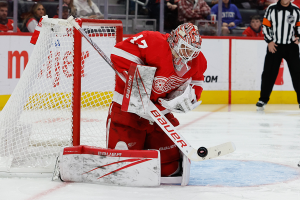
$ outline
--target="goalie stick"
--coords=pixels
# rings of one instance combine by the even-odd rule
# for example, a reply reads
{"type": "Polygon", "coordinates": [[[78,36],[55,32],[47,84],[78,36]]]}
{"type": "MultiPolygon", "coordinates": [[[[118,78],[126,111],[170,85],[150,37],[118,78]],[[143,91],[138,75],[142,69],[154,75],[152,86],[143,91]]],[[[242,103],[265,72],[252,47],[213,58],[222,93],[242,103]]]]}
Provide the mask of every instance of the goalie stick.
{"type": "MultiPolygon", "coordinates": [[[[151,117],[160,127],[176,145],[190,160],[195,161],[201,161],[206,160],[225,155],[231,153],[235,151],[235,147],[234,143],[230,142],[225,143],[209,148],[201,147],[197,150],[191,146],[187,140],[181,135],[169,121],[160,111],[154,104],[151,100],[150,102],[149,100],[148,113],[151,117]]],[[[80,33],[93,47],[108,64],[126,84],[126,79],[124,75],[120,73],[115,69],[113,64],[109,58],[105,54],[98,46],[97,44],[92,41],[92,40],[78,24],[75,20],[73,16],[70,16],[67,20],[70,24],[76,28],[80,33]]]]}

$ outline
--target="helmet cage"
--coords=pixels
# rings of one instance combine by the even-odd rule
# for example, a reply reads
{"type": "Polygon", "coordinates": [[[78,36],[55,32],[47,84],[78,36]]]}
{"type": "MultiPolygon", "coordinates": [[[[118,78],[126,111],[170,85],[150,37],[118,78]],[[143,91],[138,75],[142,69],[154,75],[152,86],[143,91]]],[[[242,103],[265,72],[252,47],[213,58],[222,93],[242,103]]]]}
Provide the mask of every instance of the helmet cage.
{"type": "Polygon", "coordinates": [[[179,38],[177,44],[174,48],[175,52],[180,56],[185,63],[186,63],[194,58],[196,58],[199,54],[201,50],[200,49],[201,47],[198,48],[193,46],[192,45],[187,43],[186,41],[181,38],[179,38]]]}

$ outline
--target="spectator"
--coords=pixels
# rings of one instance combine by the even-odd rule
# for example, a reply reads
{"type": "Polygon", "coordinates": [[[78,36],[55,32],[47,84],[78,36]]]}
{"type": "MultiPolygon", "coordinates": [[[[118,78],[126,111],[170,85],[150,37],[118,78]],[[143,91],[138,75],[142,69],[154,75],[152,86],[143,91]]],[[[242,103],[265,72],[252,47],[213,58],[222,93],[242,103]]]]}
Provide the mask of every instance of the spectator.
{"type": "Polygon", "coordinates": [[[210,15],[211,10],[210,8],[204,0],[180,0],[178,3],[178,20],[181,22],[185,23],[189,22],[194,24],[195,22],[195,20],[202,19],[206,19],[208,15],[210,15]]]}
{"type": "Polygon", "coordinates": [[[69,15],[71,15],[75,17],[76,17],[76,7],[74,5],[74,1],[72,0],[64,0],[63,2],[68,5],[69,11],[69,15]]]}
{"type": "MultiPolygon", "coordinates": [[[[129,13],[130,15],[134,15],[135,14],[135,10],[136,4],[137,4],[137,14],[140,15],[148,15],[148,11],[146,7],[147,6],[143,6],[140,4],[138,4],[135,1],[131,0],[129,2],[129,13]]],[[[145,4],[146,2],[147,4],[147,0],[137,0],[140,2],[145,4]]],[[[166,0],[164,1],[169,1],[167,0],[166,0]]]]}
{"type": "Polygon", "coordinates": [[[218,1],[220,0],[212,0],[211,3],[211,7],[216,4],[218,4],[218,1]]]}
{"type": "MultiPolygon", "coordinates": [[[[159,24],[160,20],[159,22],[160,16],[160,0],[149,0],[148,4],[147,5],[149,13],[150,20],[151,19],[155,19],[157,23],[156,30],[159,30],[160,22],[159,24]]],[[[165,0],[165,4],[167,3],[165,0]]]]}
{"type": "MultiPolygon", "coordinates": [[[[65,2],[62,6],[62,19],[67,19],[69,16],[69,9],[67,4],[65,2]]],[[[59,6],[57,6],[57,15],[53,16],[53,18],[59,18],[58,14],[59,16],[59,6]]]]}
{"type": "Polygon", "coordinates": [[[231,3],[235,4],[238,8],[247,9],[256,9],[260,8],[260,1],[262,0],[232,0],[231,3]]]}
{"type": "MultiPolygon", "coordinates": [[[[264,9],[266,9],[269,5],[273,3],[277,3],[279,1],[277,0],[259,0],[259,1],[263,6],[264,4],[264,9]]],[[[300,8],[299,5],[300,7],[300,0],[291,0],[291,3],[295,4],[296,6],[300,8]]]]}
{"type": "Polygon", "coordinates": [[[164,28],[169,32],[174,29],[176,29],[179,25],[180,24],[178,20],[178,1],[180,0],[166,0],[165,13],[164,28]]]}
{"type": "Polygon", "coordinates": [[[243,33],[243,35],[250,37],[262,37],[264,36],[262,30],[261,24],[261,20],[259,15],[255,15],[251,17],[251,19],[250,26],[246,29],[245,30],[243,33]]]}
{"type": "Polygon", "coordinates": [[[264,10],[271,4],[278,2],[278,0],[259,0],[260,6],[261,4],[264,8],[264,10]]]}
{"type": "MultiPolygon", "coordinates": [[[[156,29],[158,32],[160,25],[160,0],[149,0],[148,4],[147,5],[149,16],[151,19],[155,19],[157,23],[156,29]]],[[[171,8],[170,4],[172,4],[172,8],[174,4],[170,3],[170,0],[166,0],[164,1],[165,15],[165,20],[164,22],[166,23],[166,20],[168,14],[166,15],[167,11],[168,13],[169,8],[171,8]]],[[[170,19],[174,21],[178,19],[177,14],[175,17],[173,13],[172,15],[176,18],[174,19],[170,19]]],[[[167,25],[167,29],[169,29],[168,25],[167,25]]],[[[168,20],[169,20],[169,18],[167,19],[168,20]]],[[[175,6],[174,7],[175,9],[175,6]]],[[[169,21],[167,22],[168,23],[169,21]]]]}
{"type": "Polygon", "coordinates": [[[46,11],[44,7],[41,3],[35,3],[31,8],[30,12],[25,15],[25,16],[21,30],[23,32],[34,32],[36,26],[42,17],[46,15],[46,11]]]}
{"type": "MultiPolygon", "coordinates": [[[[135,13],[135,4],[137,3],[133,2],[135,1],[129,0],[129,15],[134,15],[135,13]]],[[[126,0],[118,0],[117,3],[118,4],[125,4],[126,7],[126,2],[127,4],[126,0]]]]}
{"type": "MultiPolygon", "coordinates": [[[[13,30],[13,20],[9,19],[7,19],[8,9],[8,4],[5,2],[0,2],[0,32],[12,32],[13,30]]],[[[20,32],[20,30],[21,29],[17,28],[17,32],[20,32]]]]}
{"type": "Polygon", "coordinates": [[[91,0],[74,0],[74,2],[77,12],[77,17],[83,18],[96,19],[103,19],[104,17],[102,13],[100,11],[96,4],[91,0]]]}
{"type": "MultiPolygon", "coordinates": [[[[222,6],[222,34],[225,35],[232,33],[231,29],[232,30],[233,29],[242,22],[242,18],[238,9],[234,4],[232,4],[230,0],[221,0],[223,1],[222,6]]],[[[213,6],[211,10],[211,14],[216,14],[218,20],[218,4],[217,4],[213,6]]]]}

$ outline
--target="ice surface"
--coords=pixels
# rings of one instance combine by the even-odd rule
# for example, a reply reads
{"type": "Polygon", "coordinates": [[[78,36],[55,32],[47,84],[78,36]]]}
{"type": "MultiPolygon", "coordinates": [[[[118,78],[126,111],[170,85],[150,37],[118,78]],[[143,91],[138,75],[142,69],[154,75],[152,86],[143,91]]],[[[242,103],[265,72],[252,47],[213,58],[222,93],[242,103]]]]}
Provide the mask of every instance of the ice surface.
{"type": "Polygon", "coordinates": [[[197,163],[193,162],[191,166],[191,178],[189,186],[183,187],[176,185],[164,185],[154,188],[122,187],[80,183],[69,183],[55,182],[48,178],[0,178],[0,200],[31,200],[35,199],[50,200],[70,199],[74,200],[115,199],[164,200],[168,199],[177,200],[238,200],[242,199],[253,200],[300,200],[300,169],[297,165],[300,159],[300,111],[297,105],[267,105],[265,113],[256,113],[254,105],[200,105],[197,110],[186,114],[175,114],[181,122],[179,130],[190,142],[196,148],[203,146],[212,146],[231,141],[236,144],[236,151],[229,155],[216,159],[197,163]]]}

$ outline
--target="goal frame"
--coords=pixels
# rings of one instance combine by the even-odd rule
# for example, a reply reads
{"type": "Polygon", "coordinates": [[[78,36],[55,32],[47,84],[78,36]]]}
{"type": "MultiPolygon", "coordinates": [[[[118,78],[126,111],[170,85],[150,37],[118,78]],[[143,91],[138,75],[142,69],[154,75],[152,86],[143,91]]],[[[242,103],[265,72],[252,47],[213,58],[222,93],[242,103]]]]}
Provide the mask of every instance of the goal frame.
{"type": "MultiPolygon", "coordinates": [[[[77,29],[74,28],[74,61],[73,59],[74,65],[73,88],[73,110],[72,120],[73,132],[72,136],[73,142],[73,146],[77,146],[80,145],[80,130],[81,122],[80,124],[81,116],[81,58],[82,40],[84,39],[77,29]]],[[[76,21],[80,26],[81,27],[85,24],[93,25],[94,24],[99,26],[103,25],[104,26],[115,26],[116,28],[116,43],[123,41],[123,28],[122,21],[120,20],[109,20],[91,19],[77,18],[76,21]]]]}
{"type": "MultiPolygon", "coordinates": [[[[81,118],[82,110],[84,106],[82,100],[82,62],[85,58],[82,58],[82,51],[84,48],[84,39],[79,32],[79,31],[74,28],[73,30],[73,58],[71,59],[73,62],[73,73],[71,89],[70,105],[72,116],[70,116],[71,122],[71,129],[70,131],[71,135],[69,144],[72,146],[76,146],[81,145],[81,135],[82,123],[81,118]]],[[[111,20],[89,19],[85,19],[77,18],[76,20],[81,27],[85,28],[86,27],[95,26],[96,33],[90,33],[89,34],[90,37],[113,36],[114,40],[114,44],[123,41],[123,26],[121,20],[111,20]],[[115,31],[112,33],[97,33],[97,29],[113,28],[115,31]]],[[[0,177],[51,177],[54,169],[55,161],[49,165],[44,167],[39,166],[35,168],[36,167],[15,167],[13,168],[9,167],[0,169],[0,177]]],[[[95,66],[101,68],[100,64],[95,66]]],[[[110,43],[108,47],[113,47],[110,43]]],[[[99,60],[102,59],[100,55],[96,55],[100,57],[99,60]]],[[[99,57],[95,56],[96,60],[99,57]]]]}

